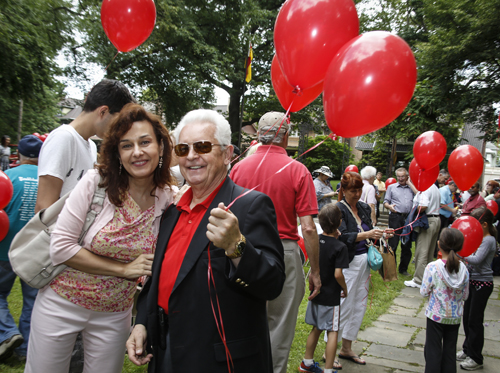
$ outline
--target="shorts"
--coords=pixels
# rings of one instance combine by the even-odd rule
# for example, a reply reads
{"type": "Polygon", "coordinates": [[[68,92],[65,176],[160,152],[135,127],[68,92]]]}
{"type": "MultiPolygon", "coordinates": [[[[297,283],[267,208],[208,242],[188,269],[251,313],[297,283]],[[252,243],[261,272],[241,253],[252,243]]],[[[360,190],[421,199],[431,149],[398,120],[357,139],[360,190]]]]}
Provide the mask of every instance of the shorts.
{"type": "Polygon", "coordinates": [[[318,330],[333,331],[339,331],[340,315],[340,306],[330,306],[320,305],[313,302],[308,302],[305,319],[305,322],[310,325],[315,326],[318,330]]]}

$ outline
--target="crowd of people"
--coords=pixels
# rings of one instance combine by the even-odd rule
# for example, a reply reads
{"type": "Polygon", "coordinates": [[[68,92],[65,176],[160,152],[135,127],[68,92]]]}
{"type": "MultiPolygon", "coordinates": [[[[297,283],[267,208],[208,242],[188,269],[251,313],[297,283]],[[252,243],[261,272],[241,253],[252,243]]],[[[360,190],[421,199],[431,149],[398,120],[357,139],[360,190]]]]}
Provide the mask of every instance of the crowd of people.
{"type": "MultiPolygon", "coordinates": [[[[445,169],[441,170],[435,184],[419,193],[402,167],[395,171],[397,182],[386,188],[381,173],[371,166],[342,173],[338,192],[331,186],[332,172],[326,165],[314,171],[315,179],[304,165],[290,158],[286,152],[292,125],[283,113],[269,111],[258,120],[258,146],[241,161],[235,152],[228,121],[215,111],[199,109],[186,114],[171,134],[158,117],[144,110],[120,81],[104,80],[93,87],[78,119],[53,131],[44,142],[28,134],[19,142],[20,166],[6,171],[14,186],[14,197],[5,209],[11,223],[7,237],[0,242],[0,362],[15,354],[26,361],[25,372],[122,372],[125,351],[135,365],[147,365],[150,372],[173,372],[188,366],[190,371],[286,373],[300,306],[308,283],[309,293],[305,322],[312,327],[298,371],[331,373],[342,368],[341,359],[365,366],[366,362],[352,350],[365,314],[368,296],[368,246],[385,239],[396,253],[401,240],[398,272],[408,279],[404,285],[417,288],[430,299],[427,308],[426,372],[452,371],[458,359],[463,369],[474,370],[483,367],[484,311],[493,288],[491,264],[496,251],[497,234],[494,224],[497,218],[486,206],[485,199],[500,202],[499,183],[489,180],[483,193],[478,182],[461,195],[445,169]],[[67,266],[51,283],[38,291],[22,281],[23,312],[17,327],[6,301],[16,277],[7,255],[14,236],[34,215],[70,192],[51,237],[50,254],[53,264],[67,266]],[[459,257],[464,239],[462,232],[448,227],[460,213],[477,219],[483,230],[483,242],[476,252],[465,258],[459,257]],[[322,331],[326,341],[324,370],[313,356],[322,331]],[[304,274],[297,219],[310,265],[310,273],[304,274]],[[389,213],[388,228],[379,229],[380,201],[389,213]],[[462,320],[466,336],[462,351],[456,351],[458,328],[462,320]],[[90,210],[97,210],[97,217],[82,238],[82,230],[90,210]],[[103,137],[99,157],[90,136],[103,137]],[[408,273],[412,255],[412,241],[415,241],[415,273],[408,273]],[[102,193],[104,201],[97,205],[95,196],[102,193]],[[323,233],[318,235],[316,216],[323,233]],[[132,309],[137,311],[132,326],[132,309]]],[[[2,169],[10,138],[3,136],[1,151],[2,169]]]]}

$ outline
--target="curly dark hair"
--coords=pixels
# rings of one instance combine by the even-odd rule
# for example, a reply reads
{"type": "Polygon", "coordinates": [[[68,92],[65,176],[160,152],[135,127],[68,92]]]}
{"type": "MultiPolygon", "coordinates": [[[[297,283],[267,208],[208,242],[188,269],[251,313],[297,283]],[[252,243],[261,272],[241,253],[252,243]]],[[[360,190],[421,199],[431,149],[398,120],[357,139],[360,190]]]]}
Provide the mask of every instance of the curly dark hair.
{"type": "Polygon", "coordinates": [[[161,121],[159,117],[146,111],[141,105],[130,103],[123,107],[118,116],[110,123],[104,140],[101,147],[100,162],[96,167],[98,170],[102,180],[99,186],[105,188],[109,199],[116,206],[123,206],[124,193],[129,189],[129,175],[124,167],[120,175],[119,143],[121,139],[131,128],[134,122],[147,121],[152,125],[158,144],[163,143],[163,154],[159,155],[163,157],[163,168],[156,167],[153,179],[154,186],[151,192],[151,196],[155,195],[156,188],[162,188],[172,185],[172,178],[169,165],[170,165],[172,150],[172,141],[168,131],[161,121]]]}

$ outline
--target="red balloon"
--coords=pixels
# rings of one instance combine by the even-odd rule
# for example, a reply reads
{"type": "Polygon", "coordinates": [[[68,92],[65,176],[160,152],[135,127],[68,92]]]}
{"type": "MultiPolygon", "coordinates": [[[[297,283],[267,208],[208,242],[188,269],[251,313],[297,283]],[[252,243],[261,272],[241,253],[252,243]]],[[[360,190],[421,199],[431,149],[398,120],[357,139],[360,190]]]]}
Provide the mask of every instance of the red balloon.
{"type": "Polygon", "coordinates": [[[307,252],[305,248],[305,243],[303,238],[301,236],[297,242],[299,246],[304,255],[306,261],[308,260],[308,256],[307,252]]]}
{"type": "Polygon", "coordinates": [[[495,200],[490,200],[486,202],[487,208],[491,210],[494,216],[495,215],[497,214],[499,209],[498,206],[498,205],[495,200]]]}
{"type": "Polygon", "coordinates": [[[464,191],[470,189],[480,177],[483,171],[484,162],[481,153],[476,148],[471,145],[462,145],[455,149],[451,154],[448,161],[448,169],[450,175],[460,190],[464,191]]]}
{"type": "Polygon", "coordinates": [[[153,30],[156,18],[156,8],[153,0],[103,0],[101,10],[101,20],[104,31],[113,45],[121,52],[129,52],[145,42],[153,30]]]}
{"type": "Polygon", "coordinates": [[[42,135],[38,138],[43,142],[46,140],[47,136],[48,135],[43,134],[45,135],[42,135]]]}
{"type": "Polygon", "coordinates": [[[444,159],[447,149],[446,139],[439,133],[435,131],[427,131],[418,136],[413,146],[414,156],[421,168],[425,170],[429,169],[439,164],[444,159]]]}
{"type": "Polygon", "coordinates": [[[291,86],[305,90],[315,86],[324,80],[329,64],[343,45],[359,34],[359,21],[354,2],[350,0],[328,0],[318,1],[288,0],[282,7],[277,17],[274,32],[274,43],[281,68],[291,86]]]}
{"type": "Polygon", "coordinates": [[[324,112],[327,123],[332,132],[340,136],[348,138],[364,135],[384,127],[400,115],[411,99],[416,84],[417,72],[415,59],[411,50],[404,40],[397,36],[384,31],[374,31],[365,33],[350,41],[340,50],[332,62],[327,72],[324,83],[324,112]]]}
{"type": "Polygon", "coordinates": [[[354,172],[359,173],[358,167],[354,165],[350,165],[346,167],[345,172],[354,172]]]}
{"type": "Polygon", "coordinates": [[[413,159],[410,164],[409,168],[409,172],[411,180],[417,190],[422,192],[426,190],[432,186],[436,180],[439,174],[439,165],[427,170],[423,170],[419,165],[415,159],[413,159]]]}
{"type": "Polygon", "coordinates": [[[389,185],[395,184],[397,181],[396,179],[391,177],[392,178],[388,178],[385,182],[385,188],[387,189],[389,185]]]}
{"type": "Polygon", "coordinates": [[[450,228],[455,228],[459,230],[463,233],[464,237],[464,242],[462,250],[458,252],[462,257],[466,257],[470,255],[476,251],[482,242],[483,238],[483,230],[480,222],[476,219],[470,216],[463,216],[454,221],[450,228]]]}
{"type": "Polygon", "coordinates": [[[36,132],[34,133],[33,134],[33,135],[39,138],[40,138],[41,134],[40,136],[40,133],[36,132]]]}
{"type": "Polygon", "coordinates": [[[13,195],[13,186],[11,181],[9,177],[2,171],[0,171],[0,209],[4,209],[9,203],[13,195]]]}
{"type": "Polygon", "coordinates": [[[259,142],[256,140],[252,140],[250,144],[250,147],[255,145],[259,142]]]}
{"type": "Polygon", "coordinates": [[[273,88],[283,108],[287,111],[290,106],[290,112],[296,112],[307,106],[319,96],[323,90],[323,82],[311,88],[299,91],[301,92],[294,93],[294,88],[288,82],[282,72],[276,54],[273,58],[271,69],[271,77],[273,88]]]}
{"type": "Polygon", "coordinates": [[[9,220],[7,213],[3,210],[0,210],[0,241],[2,241],[6,236],[9,230],[10,223],[9,220]]]}

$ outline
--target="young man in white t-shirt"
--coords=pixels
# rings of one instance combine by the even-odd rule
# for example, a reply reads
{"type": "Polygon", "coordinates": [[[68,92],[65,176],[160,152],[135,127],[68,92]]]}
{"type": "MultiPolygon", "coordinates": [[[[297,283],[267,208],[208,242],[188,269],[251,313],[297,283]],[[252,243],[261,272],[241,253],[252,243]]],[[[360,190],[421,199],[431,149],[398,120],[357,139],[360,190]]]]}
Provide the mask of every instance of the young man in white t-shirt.
{"type": "Polygon", "coordinates": [[[103,138],[108,125],[126,104],[135,101],[129,91],[124,84],[114,80],[104,79],[92,88],[86,99],[82,113],[72,122],[68,125],[64,125],[51,132],[44,143],[39,158],[39,165],[38,169],[39,183],[35,212],[50,206],[62,196],[73,189],[77,183],[86,172],[93,167],[97,159],[97,151],[95,143],[89,138],[94,135],[103,138]]]}

